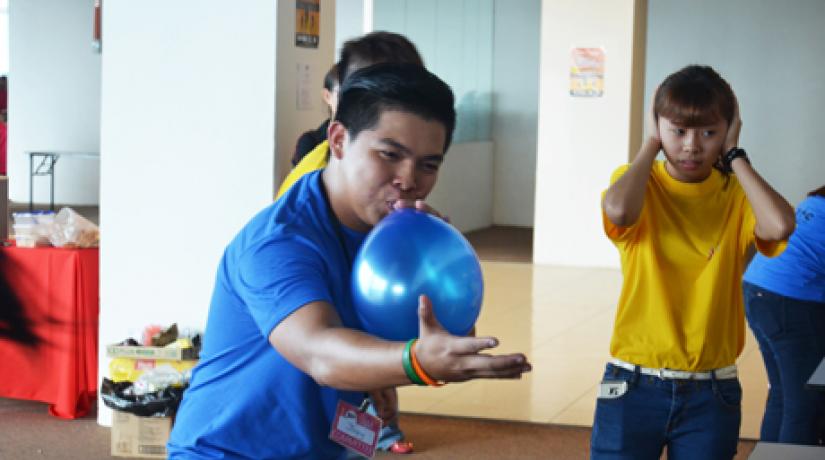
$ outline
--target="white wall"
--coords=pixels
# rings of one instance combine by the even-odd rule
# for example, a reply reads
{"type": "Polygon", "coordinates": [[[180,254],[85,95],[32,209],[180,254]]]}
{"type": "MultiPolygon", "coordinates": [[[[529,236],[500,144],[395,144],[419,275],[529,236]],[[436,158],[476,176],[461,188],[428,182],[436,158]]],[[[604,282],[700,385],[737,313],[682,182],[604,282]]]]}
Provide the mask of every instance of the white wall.
{"type": "MultiPolygon", "coordinates": [[[[100,109],[101,55],[92,50],[93,0],[11,0],[9,7],[9,101],[8,173],[10,180],[10,200],[20,202],[29,200],[29,162],[26,151],[69,151],[98,152],[100,148],[100,109]]],[[[58,203],[73,204],[97,204],[99,197],[99,163],[97,159],[76,159],[64,157],[57,163],[55,175],[55,199],[58,203]]],[[[41,203],[49,201],[49,185],[47,177],[36,177],[35,182],[35,201],[41,203]]]]}
{"type": "Polygon", "coordinates": [[[494,12],[493,74],[492,81],[493,102],[492,137],[495,143],[493,185],[493,224],[532,227],[534,223],[534,211],[538,114],[540,18],[541,0],[496,0],[494,12]]]}
{"type": "Polygon", "coordinates": [[[489,142],[472,142],[451,145],[440,170],[437,184],[427,200],[430,205],[449,218],[451,223],[460,231],[465,232],[488,227],[491,223],[490,213],[493,197],[492,183],[493,179],[493,144],[489,142]]]}
{"type": "Polygon", "coordinates": [[[9,63],[9,46],[8,39],[9,35],[8,6],[9,0],[0,0],[0,75],[5,75],[8,73],[9,63]]]}
{"type": "Polygon", "coordinates": [[[373,30],[384,30],[403,34],[415,44],[423,58],[426,67],[450,85],[456,97],[456,109],[458,116],[454,136],[455,143],[486,141],[491,139],[493,32],[493,0],[469,0],[462,2],[451,0],[374,0],[373,30]]]}
{"type": "Polygon", "coordinates": [[[466,232],[492,225],[493,189],[493,145],[490,141],[491,134],[493,37],[493,0],[475,0],[463,2],[448,0],[373,0],[372,29],[402,33],[416,45],[428,69],[450,85],[456,97],[457,124],[452,145],[440,173],[438,182],[428,201],[437,209],[450,217],[452,223],[460,230],[466,232]]]}
{"type": "MultiPolygon", "coordinates": [[[[107,2],[103,11],[102,121],[101,246],[100,376],[108,375],[105,345],[119,341],[151,324],[204,327],[217,265],[224,248],[244,223],[272,200],[275,141],[275,108],[276,8],[272,0],[251,0],[230,5],[221,0],[145,0],[138,2],[107,2]]],[[[110,424],[111,413],[101,403],[98,420],[102,424],[110,424]]]]}
{"type": "Polygon", "coordinates": [[[346,41],[359,36],[371,29],[372,23],[365,23],[365,15],[371,17],[372,2],[368,0],[336,0],[335,5],[335,47],[334,56],[336,61],[338,60],[341,48],[346,41]]]}
{"type": "Polygon", "coordinates": [[[822,109],[825,105],[825,26],[825,2],[820,0],[770,1],[729,0],[725,2],[698,0],[686,3],[674,0],[656,0],[649,3],[646,85],[645,94],[648,101],[654,87],[669,74],[688,64],[697,63],[713,66],[731,84],[739,99],[744,126],[739,142],[747,151],[756,169],[781,193],[795,205],[807,192],[825,183],[825,157],[820,136],[823,129],[822,109]],[[697,24],[701,24],[701,33],[697,33],[697,24]]]}
{"type": "Polygon", "coordinates": [[[633,34],[634,30],[634,0],[543,0],[541,16],[541,42],[538,150],[536,181],[534,248],[534,262],[538,264],[618,267],[618,257],[615,249],[604,236],[601,225],[600,194],[608,185],[611,172],[619,165],[627,162],[630,131],[633,34]],[[576,98],[569,95],[570,52],[572,47],[604,47],[605,55],[604,96],[599,98],[576,98]]]}

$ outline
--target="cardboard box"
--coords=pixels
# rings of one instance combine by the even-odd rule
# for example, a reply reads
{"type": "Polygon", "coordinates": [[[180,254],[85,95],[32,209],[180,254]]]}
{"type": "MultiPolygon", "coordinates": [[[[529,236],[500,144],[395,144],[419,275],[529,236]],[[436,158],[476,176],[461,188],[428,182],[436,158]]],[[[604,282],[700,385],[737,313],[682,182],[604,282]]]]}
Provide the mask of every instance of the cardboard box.
{"type": "Polygon", "coordinates": [[[172,422],[172,417],[139,417],[122,411],[113,411],[113,420],[111,432],[111,455],[117,457],[158,458],[167,458],[166,444],[171,432],[172,422]]]}
{"type": "Polygon", "coordinates": [[[127,358],[150,359],[185,360],[197,360],[195,348],[160,347],[140,346],[107,345],[107,356],[111,358],[116,358],[120,357],[127,358]]]}

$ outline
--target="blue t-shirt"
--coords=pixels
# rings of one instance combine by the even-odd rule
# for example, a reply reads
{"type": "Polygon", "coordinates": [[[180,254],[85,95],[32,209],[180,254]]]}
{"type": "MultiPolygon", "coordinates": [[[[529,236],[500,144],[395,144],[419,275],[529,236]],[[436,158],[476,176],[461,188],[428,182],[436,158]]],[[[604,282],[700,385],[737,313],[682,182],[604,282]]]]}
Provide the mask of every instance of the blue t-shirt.
{"type": "Polygon", "coordinates": [[[784,296],[805,301],[825,302],[825,197],[811,196],[801,202],[796,211],[796,228],[789,240],[786,250],[777,258],[767,258],[758,254],[752,261],[743,278],[747,282],[784,296]]]}
{"type": "Polygon", "coordinates": [[[263,210],[248,223],[228,246],[219,266],[200,359],[180,407],[168,445],[169,458],[203,459],[210,458],[289,459],[332,459],[345,457],[345,449],[327,439],[339,399],[358,406],[364,393],[342,391],[318,385],[312,378],[286,361],[267,341],[270,333],[283,319],[309,302],[324,301],[334,306],[346,327],[361,329],[349,296],[351,261],[366,235],[350,230],[331,219],[321,181],[321,172],[317,171],[305,176],[274,204],[263,210]]]}

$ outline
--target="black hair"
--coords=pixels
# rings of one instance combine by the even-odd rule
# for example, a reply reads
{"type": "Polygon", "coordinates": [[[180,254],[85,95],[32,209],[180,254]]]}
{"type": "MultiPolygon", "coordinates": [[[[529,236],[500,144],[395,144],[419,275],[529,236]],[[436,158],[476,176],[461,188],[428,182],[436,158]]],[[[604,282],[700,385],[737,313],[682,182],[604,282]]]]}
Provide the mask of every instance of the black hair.
{"type": "Polygon", "coordinates": [[[339,84],[344,82],[347,77],[357,70],[371,65],[388,62],[415,64],[424,68],[424,62],[414,44],[408,39],[400,34],[383,31],[376,31],[345,42],[340,53],[340,58],[337,64],[339,84]]]}
{"type": "Polygon", "coordinates": [[[823,186],[808,193],[808,196],[818,196],[825,197],[825,185],[823,185],[823,186]]]}
{"type": "Polygon", "coordinates": [[[446,134],[444,148],[445,154],[450,145],[455,125],[454,95],[449,86],[438,77],[417,64],[405,64],[385,63],[364,68],[354,73],[341,85],[338,106],[334,119],[344,125],[352,138],[356,137],[361,131],[373,128],[378,122],[383,111],[395,110],[416,115],[426,120],[437,121],[444,126],[446,134]]]}
{"type": "Polygon", "coordinates": [[[333,64],[330,68],[325,75],[323,83],[324,88],[329,91],[333,91],[336,85],[339,83],[338,78],[338,69],[337,64],[333,64]]]}

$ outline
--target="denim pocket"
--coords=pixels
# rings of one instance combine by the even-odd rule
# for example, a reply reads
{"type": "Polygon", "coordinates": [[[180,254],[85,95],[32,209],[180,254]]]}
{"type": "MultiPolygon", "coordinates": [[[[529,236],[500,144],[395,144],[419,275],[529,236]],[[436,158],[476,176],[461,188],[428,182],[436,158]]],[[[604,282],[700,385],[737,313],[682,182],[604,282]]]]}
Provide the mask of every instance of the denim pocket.
{"type": "Polygon", "coordinates": [[[598,388],[597,403],[606,402],[617,402],[625,398],[632,390],[632,381],[633,373],[624,369],[618,367],[612,364],[608,364],[598,388]]]}
{"type": "Polygon", "coordinates": [[[655,458],[651,455],[640,454],[650,443],[662,445],[660,440],[646,434],[660,432],[662,428],[649,418],[651,398],[658,400],[656,392],[644,392],[651,389],[636,384],[633,372],[609,365],[601,383],[626,385],[623,394],[597,398],[591,437],[591,458],[595,460],[606,458],[655,458]],[[640,439],[645,441],[640,446],[640,439]]]}
{"type": "Polygon", "coordinates": [[[728,408],[740,410],[742,398],[742,389],[739,380],[735,378],[731,379],[716,380],[713,386],[713,392],[716,399],[719,403],[728,408]]]}

